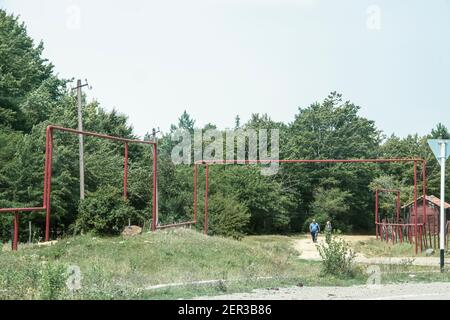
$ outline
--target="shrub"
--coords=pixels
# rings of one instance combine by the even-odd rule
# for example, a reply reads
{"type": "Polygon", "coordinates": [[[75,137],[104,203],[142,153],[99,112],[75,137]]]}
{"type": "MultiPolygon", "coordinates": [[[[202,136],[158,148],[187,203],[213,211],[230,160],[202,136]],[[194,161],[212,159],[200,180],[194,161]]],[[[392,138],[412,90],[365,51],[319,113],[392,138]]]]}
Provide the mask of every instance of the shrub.
{"type": "Polygon", "coordinates": [[[75,225],[75,229],[78,231],[91,231],[100,235],[118,235],[128,223],[129,218],[131,222],[142,221],[142,218],[138,211],[133,208],[122,196],[120,190],[112,186],[104,186],[99,188],[96,192],[90,193],[85,199],[80,202],[79,209],[79,213],[75,225]]]}
{"type": "Polygon", "coordinates": [[[55,263],[46,263],[41,272],[40,285],[39,284],[40,292],[40,298],[46,300],[52,300],[59,299],[63,298],[64,288],[65,290],[66,273],[66,269],[64,265],[55,263]]]}
{"type": "Polygon", "coordinates": [[[350,248],[349,244],[342,239],[335,236],[327,243],[322,243],[317,245],[318,250],[320,255],[322,259],[322,273],[326,275],[331,275],[339,277],[350,277],[354,276],[354,259],[356,255],[354,251],[350,248]]]}
{"type": "Polygon", "coordinates": [[[248,225],[250,218],[250,214],[247,207],[238,202],[235,198],[229,196],[225,196],[220,193],[217,193],[210,196],[208,212],[209,212],[209,233],[213,235],[221,235],[231,237],[238,239],[244,235],[244,228],[248,225]]]}

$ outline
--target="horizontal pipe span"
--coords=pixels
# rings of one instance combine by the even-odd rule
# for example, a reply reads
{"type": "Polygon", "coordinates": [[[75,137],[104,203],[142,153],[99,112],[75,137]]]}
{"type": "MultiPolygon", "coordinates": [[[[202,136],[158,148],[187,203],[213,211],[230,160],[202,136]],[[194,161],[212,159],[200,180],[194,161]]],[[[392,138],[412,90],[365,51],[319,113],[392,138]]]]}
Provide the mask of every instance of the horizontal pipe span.
{"type": "MultiPolygon", "coordinates": [[[[407,224],[406,222],[406,224],[398,223],[389,223],[378,222],[374,223],[377,225],[394,226],[416,226],[416,225],[416,224],[412,223],[407,224]]],[[[417,226],[423,227],[422,226],[425,224],[421,223],[418,223],[417,222],[417,226]]]]}
{"type": "Polygon", "coordinates": [[[387,192],[395,193],[396,192],[400,192],[400,190],[396,189],[377,189],[378,191],[387,192]]]}
{"type": "Polygon", "coordinates": [[[19,212],[19,211],[22,212],[41,211],[43,211],[47,209],[44,207],[29,207],[27,208],[0,208],[0,213],[4,213],[19,212]]]}
{"type": "Polygon", "coordinates": [[[94,133],[96,132],[81,131],[74,129],[67,128],[56,126],[51,125],[47,127],[52,130],[52,129],[60,131],[73,133],[76,134],[80,134],[88,136],[92,136],[111,140],[123,142],[133,143],[137,143],[153,145],[157,143],[153,141],[147,141],[131,139],[124,138],[106,135],[107,134],[94,133]]]}
{"type": "Polygon", "coordinates": [[[199,160],[195,161],[195,164],[238,164],[261,163],[372,163],[395,162],[403,162],[424,161],[423,159],[407,158],[393,158],[389,159],[277,159],[263,159],[257,160],[253,159],[247,160],[228,160],[230,159],[222,160],[199,160]]]}
{"type": "Polygon", "coordinates": [[[190,221],[188,222],[176,223],[174,224],[162,225],[155,227],[158,229],[163,229],[173,227],[181,226],[186,225],[190,225],[195,224],[195,221],[190,221]]]}

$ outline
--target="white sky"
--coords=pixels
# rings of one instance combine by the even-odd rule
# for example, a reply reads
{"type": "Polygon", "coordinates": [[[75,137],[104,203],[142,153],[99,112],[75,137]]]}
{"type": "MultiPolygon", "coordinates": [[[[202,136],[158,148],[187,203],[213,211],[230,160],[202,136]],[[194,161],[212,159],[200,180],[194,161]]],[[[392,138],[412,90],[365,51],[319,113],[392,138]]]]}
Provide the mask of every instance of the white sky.
{"type": "Polygon", "coordinates": [[[237,113],[244,122],[253,113],[267,113],[276,121],[291,122],[298,108],[324,99],[330,91],[339,91],[344,98],[361,106],[363,116],[376,121],[377,126],[388,134],[428,133],[440,121],[450,128],[450,106],[448,98],[450,79],[450,2],[445,0],[426,1],[304,0],[195,0],[127,1],[95,0],[0,0],[0,7],[19,15],[34,39],[44,41],[45,54],[61,77],[87,79],[94,89],[88,92],[89,99],[97,99],[108,111],[114,107],[127,115],[139,136],[157,126],[166,131],[185,109],[201,125],[211,122],[222,128],[232,127],[237,113]],[[372,9],[379,10],[379,20],[372,9]]]}

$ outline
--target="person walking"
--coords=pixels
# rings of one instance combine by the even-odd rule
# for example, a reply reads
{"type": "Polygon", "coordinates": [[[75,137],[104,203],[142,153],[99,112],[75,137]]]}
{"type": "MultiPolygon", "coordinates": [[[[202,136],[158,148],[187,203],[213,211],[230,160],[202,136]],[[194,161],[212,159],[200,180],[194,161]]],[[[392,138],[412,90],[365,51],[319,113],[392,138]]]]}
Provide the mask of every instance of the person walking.
{"type": "Polygon", "coordinates": [[[311,236],[313,241],[313,242],[317,242],[317,238],[318,234],[320,231],[320,227],[318,223],[313,219],[309,227],[311,236]]]}
{"type": "Polygon", "coordinates": [[[325,228],[326,242],[326,243],[330,243],[331,242],[332,230],[332,226],[330,221],[327,221],[325,228]]]}

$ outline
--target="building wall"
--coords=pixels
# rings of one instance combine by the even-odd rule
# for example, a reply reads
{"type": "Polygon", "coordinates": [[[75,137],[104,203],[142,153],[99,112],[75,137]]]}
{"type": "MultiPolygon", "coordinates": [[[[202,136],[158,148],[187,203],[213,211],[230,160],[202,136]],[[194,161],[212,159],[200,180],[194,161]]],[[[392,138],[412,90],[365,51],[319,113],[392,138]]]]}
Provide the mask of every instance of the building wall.
{"type": "MultiPolygon", "coordinates": [[[[427,221],[427,229],[428,231],[429,229],[432,234],[440,232],[439,231],[439,219],[440,211],[439,207],[435,206],[428,205],[426,209],[427,221]]],[[[417,223],[423,223],[423,204],[418,204],[418,210],[417,208],[418,216],[417,223]]],[[[409,211],[409,216],[408,223],[410,223],[414,224],[415,222],[415,217],[414,206],[410,206],[409,211]]]]}

